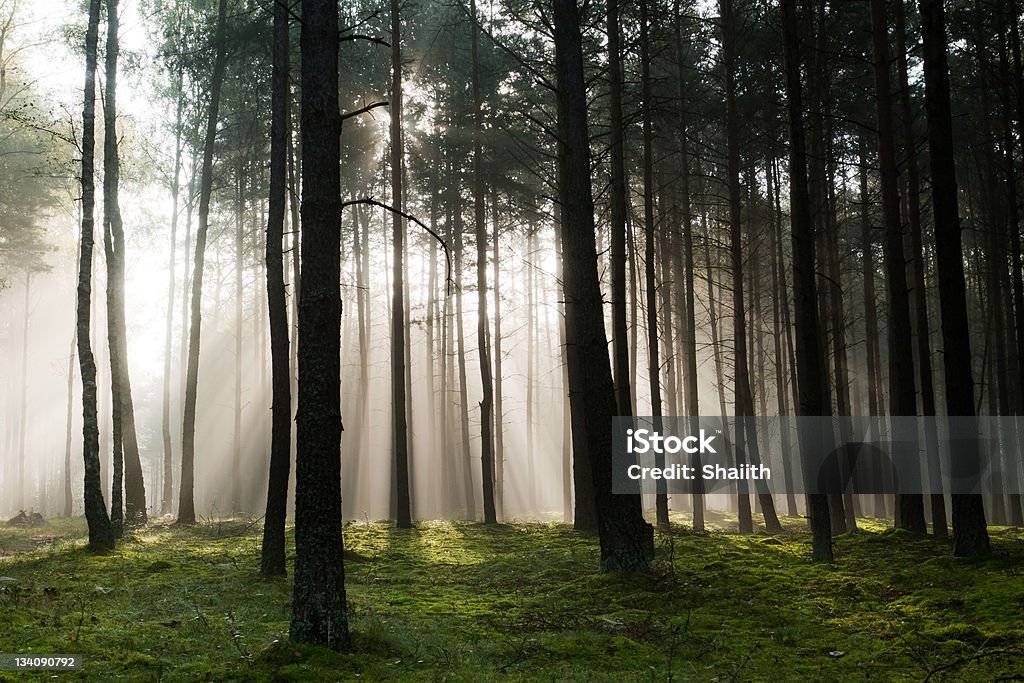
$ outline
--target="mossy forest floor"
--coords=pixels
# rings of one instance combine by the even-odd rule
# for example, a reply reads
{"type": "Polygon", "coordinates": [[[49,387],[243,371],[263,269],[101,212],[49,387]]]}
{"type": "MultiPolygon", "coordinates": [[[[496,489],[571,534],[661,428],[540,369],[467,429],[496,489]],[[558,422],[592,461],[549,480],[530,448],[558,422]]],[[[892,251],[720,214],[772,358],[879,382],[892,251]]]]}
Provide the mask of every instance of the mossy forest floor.
{"type": "Polygon", "coordinates": [[[58,519],[39,529],[0,529],[0,653],[83,653],[82,672],[0,673],[0,680],[67,679],[161,681],[183,680],[418,681],[669,681],[1024,680],[1024,534],[1019,530],[993,529],[994,556],[982,561],[953,558],[947,543],[905,535],[866,520],[863,532],[838,537],[834,566],[809,563],[809,538],[800,519],[783,520],[790,533],[779,535],[691,534],[681,525],[671,534],[659,534],[652,576],[599,575],[597,540],[562,524],[510,524],[491,527],[469,523],[432,522],[404,532],[384,523],[350,523],[345,530],[347,583],[354,650],[349,654],[287,644],[290,582],[259,577],[260,524],[250,520],[213,521],[186,529],[154,524],[127,537],[111,555],[93,555],[85,550],[83,521],[58,519]]]}

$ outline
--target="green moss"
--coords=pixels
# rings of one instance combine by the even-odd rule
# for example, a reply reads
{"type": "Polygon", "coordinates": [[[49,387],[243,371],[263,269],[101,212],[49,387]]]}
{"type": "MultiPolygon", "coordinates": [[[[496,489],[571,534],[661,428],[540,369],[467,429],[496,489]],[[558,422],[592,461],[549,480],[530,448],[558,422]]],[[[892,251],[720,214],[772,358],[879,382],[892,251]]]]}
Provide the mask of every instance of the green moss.
{"type": "Polygon", "coordinates": [[[743,536],[721,532],[731,521],[721,514],[708,534],[693,534],[678,524],[657,538],[657,556],[649,576],[599,575],[597,540],[561,524],[513,524],[423,523],[410,532],[379,523],[349,523],[345,528],[353,652],[337,653],[287,642],[290,582],[259,576],[259,528],[249,520],[221,520],[189,528],[153,526],[132,535],[107,556],[85,552],[81,520],[60,521],[42,529],[0,531],[0,635],[0,652],[84,653],[86,669],[63,678],[154,680],[510,680],[624,681],[679,680],[918,679],[942,665],[949,680],[990,678],[1022,668],[1024,660],[1011,654],[1024,644],[1024,543],[1020,530],[993,529],[994,557],[980,562],[953,558],[946,543],[886,529],[884,523],[863,520],[860,533],[837,537],[835,565],[811,564],[803,520],[784,518],[784,534],[743,536]]]}

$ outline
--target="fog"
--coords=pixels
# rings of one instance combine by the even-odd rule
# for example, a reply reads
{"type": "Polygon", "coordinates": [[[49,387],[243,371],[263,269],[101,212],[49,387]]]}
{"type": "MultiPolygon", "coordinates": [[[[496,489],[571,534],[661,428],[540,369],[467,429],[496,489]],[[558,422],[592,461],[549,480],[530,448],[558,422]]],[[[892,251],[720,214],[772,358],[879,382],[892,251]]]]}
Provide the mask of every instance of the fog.
{"type": "MultiPolygon", "coordinates": [[[[171,262],[173,112],[156,98],[157,69],[151,31],[134,2],[123,7],[122,43],[134,58],[121,83],[119,130],[123,163],[121,206],[127,237],[126,309],[129,364],[149,514],[161,515],[164,364],[169,352],[169,422],[174,486],[179,480],[188,310],[185,299],[193,262],[194,206],[187,189],[194,180],[195,158],[184,158],[176,241],[171,262]],[[164,341],[168,310],[171,317],[171,348],[164,341]],[[173,270],[173,297],[168,298],[168,279],[173,270]]],[[[21,510],[61,515],[69,487],[75,515],[82,512],[82,403],[78,361],[74,355],[75,283],[80,204],[76,177],[62,179],[65,196],[38,218],[47,247],[40,270],[14,260],[3,263],[3,287],[0,291],[0,353],[4,359],[0,393],[0,512],[5,518],[21,510]]],[[[226,180],[215,191],[206,256],[196,434],[195,505],[201,516],[262,515],[266,496],[270,435],[270,366],[263,242],[266,219],[265,185],[254,185],[238,202],[226,180]],[[236,361],[241,361],[240,441],[234,436],[236,361]],[[238,482],[232,477],[235,448],[241,456],[238,482]],[[235,268],[241,263],[243,287],[236,291],[235,268]],[[234,247],[237,230],[244,236],[241,253],[234,247]],[[241,327],[234,322],[237,302],[241,303],[241,327]],[[239,509],[232,503],[238,485],[239,509]]],[[[487,209],[488,230],[499,229],[499,262],[489,262],[489,282],[500,276],[502,499],[505,519],[563,520],[570,511],[563,496],[567,426],[553,206],[541,195],[528,204],[511,195],[502,197],[500,210],[487,209]]],[[[408,227],[407,283],[409,308],[410,438],[414,518],[477,518],[481,511],[467,509],[462,491],[466,473],[461,440],[468,438],[475,500],[480,506],[480,379],[476,343],[477,305],[470,197],[463,201],[466,261],[462,265],[468,437],[461,433],[458,354],[454,326],[457,286],[445,282],[445,250],[411,222],[408,227]]],[[[390,516],[392,471],[390,348],[390,216],[372,207],[349,207],[342,223],[343,371],[343,506],[346,519],[382,519],[390,516]],[[366,289],[359,284],[352,233],[360,211],[369,230],[366,289]],[[365,345],[360,346],[360,291],[366,316],[365,345]],[[364,392],[361,381],[364,355],[367,375],[364,392]]],[[[81,107],[82,62],[58,34],[65,20],[84,21],[75,7],[46,13],[41,3],[29,4],[11,44],[22,47],[21,68],[55,119],[74,123],[81,107]]],[[[343,170],[348,197],[383,196],[388,117],[377,112],[345,127],[343,170]]],[[[102,476],[108,505],[111,485],[111,396],[102,239],[98,235],[92,287],[92,345],[97,358],[102,476]]],[[[707,283],[697,282],[699,389],[705,414],[719,413],[719,392],[709,329],[707,283]]],[[[450,235],[450,195],[444,187],[432,191],[423,179],[411,192],[407,210],[429,222],[433,199],[437,233],[450,235]]],[[[634,384],[638,414],[650,413],[642,295],[638,298],[634,384]]],[[[406,93],[420,111],[410,127],[410,155],[415,154],[416,134],[433,128],[432,93],[411,77],[406,93]]],[[[286,225],[289,317],[293,315],[293,224],[286,225]]],[[[729,345],[729,301],[717,300],[722,347],[729,345]]],[[[487,294],[492,342],[496,337],[493,293],[487,294]]],[[[609,300],[607,252],[602,251],[601,272],[609,300]]],[[[376,92],[350,97],[353,102],[374,100],[376,92]]],[[[602,231],[598,248],[609,243],[602,231]]]]}

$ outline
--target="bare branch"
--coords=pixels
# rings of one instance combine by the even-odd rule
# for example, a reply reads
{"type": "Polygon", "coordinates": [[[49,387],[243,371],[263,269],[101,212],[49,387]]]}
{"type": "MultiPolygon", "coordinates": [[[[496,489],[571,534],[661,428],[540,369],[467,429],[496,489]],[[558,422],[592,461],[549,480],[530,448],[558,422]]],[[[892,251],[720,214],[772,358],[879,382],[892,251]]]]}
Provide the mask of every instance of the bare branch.
{"type": "Polygon", "coordinates": [[[362,198],[360,199],[350,200],[342,203],[342,210],[347,207],[355,205],[362,205],[375,206],[387,210],[415,223],[434,238],[441,246],[445,254],[446,260],[446,293],[450,295],[454,284],[452,277],[452,267],[451,252],[450,248],[444,240],[433,230],[417,218],[410,214],[371,198],[362,198]]]}
{"type": "Polygon", "coordinates": [[[391,104],[387,101],[378,101],[365,106],[359,109],[341,115],[341,121],[343,122],[348,119],[361,115],[370,111],[375,108],[388,106],[391,104]]]}

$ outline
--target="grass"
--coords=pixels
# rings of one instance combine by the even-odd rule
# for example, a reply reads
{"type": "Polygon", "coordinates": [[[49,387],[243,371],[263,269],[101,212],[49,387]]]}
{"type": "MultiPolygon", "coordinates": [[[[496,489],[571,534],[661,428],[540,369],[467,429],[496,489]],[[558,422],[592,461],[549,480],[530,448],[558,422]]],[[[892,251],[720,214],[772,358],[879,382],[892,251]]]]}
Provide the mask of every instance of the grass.
{"type": "MultiPolygon", "coordinates": [[[[432,522],[404,532],[385,524],[356,522],[345,527],[347,583],[354,650],[347,654],[288,644],[289,582],[259,577],[260,527],[250,520],[226,520],[184,529],[153,525],[126,538],[112,554],[94,555],[84,550],[84,522],[60,519],[41,529],[0,529],[0,597],[0,653],[83,653],[85,669],[55,676],[64,680],[363,681],[653,681],[922,680],[987,680],[1024,675],[1024,540],[1021,530],[993,529],[994,557],[981,561],[952,558],[947,544],[863,523],[868,531],[837,537],[835,565],[811,565],[802,520],[785,518],[783,535],[691,534],[681,525],[657,538],[658,554],[651,576],[597,575],[597,542],[563,524],[510,524],[491,527],[468,523],[432,522]]],[[[53,679],[54,673],[0,673],[0,680],[53,679]]]]}

